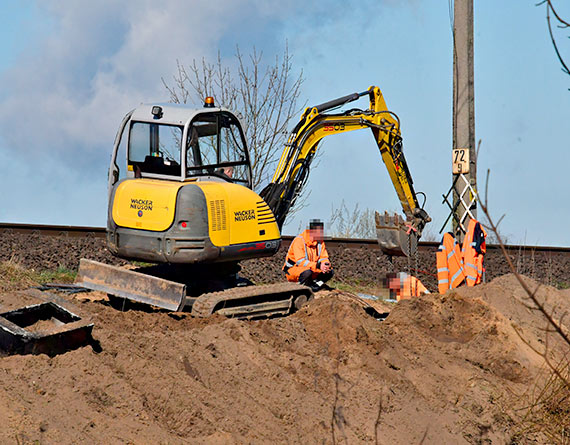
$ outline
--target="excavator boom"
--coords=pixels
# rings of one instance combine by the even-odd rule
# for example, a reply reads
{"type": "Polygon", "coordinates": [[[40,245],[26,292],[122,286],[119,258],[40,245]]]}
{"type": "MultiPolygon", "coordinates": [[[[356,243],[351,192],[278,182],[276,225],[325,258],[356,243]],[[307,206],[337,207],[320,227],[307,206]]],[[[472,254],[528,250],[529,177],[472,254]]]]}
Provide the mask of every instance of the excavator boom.
{"type": "Polygon", "coordinates": [[[393,185],[400,201],[405,217],[376,214],[376,222],[378,241],[383,251],[391,255],[410,255],[414,253],[423,228],[431,219],[419,205],[411,176],[404,154],[399,120],[395,114],[388,110],[382,94],[378,87],[371,87],[364,92],[352,94],[306,109],[301,118],[289,137],[271,182],[260,194],[272,210],[280,229],[289,211],[294,204],[308,178],[311,163],[314,158],[319,143],[325,136],[369,128],[372,132],[393,185]],[[353,109],[336,114],[324,112],[354,101],[365,95],[369,96],[370,106],[367,110],[353,109]]]}

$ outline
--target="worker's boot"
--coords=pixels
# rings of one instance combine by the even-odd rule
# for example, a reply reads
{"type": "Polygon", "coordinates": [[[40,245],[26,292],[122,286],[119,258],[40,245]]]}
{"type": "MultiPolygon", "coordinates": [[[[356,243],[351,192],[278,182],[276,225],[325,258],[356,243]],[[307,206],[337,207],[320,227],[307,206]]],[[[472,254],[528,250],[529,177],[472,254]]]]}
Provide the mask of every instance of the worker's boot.
{"type": "Polygon", "coordinates": [[[326,284],[323,281],[319,280],[314,280],[310,285],[310,286],[314,293],[315,292],[322,290],[323,290],[323,286],[326,284]]]}

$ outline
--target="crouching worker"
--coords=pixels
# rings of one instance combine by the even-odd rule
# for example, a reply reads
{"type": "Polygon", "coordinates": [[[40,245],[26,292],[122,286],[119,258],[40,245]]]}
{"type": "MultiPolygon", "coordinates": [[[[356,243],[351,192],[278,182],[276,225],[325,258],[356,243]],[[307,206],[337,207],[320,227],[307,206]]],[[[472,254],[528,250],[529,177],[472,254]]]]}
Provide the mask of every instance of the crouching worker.
{"type": "Polygon", "coordinates": [[[323,240],[324,224],[318,220],[310,220],[309,229],[304,231],[293,240],[289,248],[283,270],[286,274],[287,280],[291,282],[297,282],[310,287],[314,291],[329,288],[324,284],[333,277],[333,270],[325,244],[323,240]]]}

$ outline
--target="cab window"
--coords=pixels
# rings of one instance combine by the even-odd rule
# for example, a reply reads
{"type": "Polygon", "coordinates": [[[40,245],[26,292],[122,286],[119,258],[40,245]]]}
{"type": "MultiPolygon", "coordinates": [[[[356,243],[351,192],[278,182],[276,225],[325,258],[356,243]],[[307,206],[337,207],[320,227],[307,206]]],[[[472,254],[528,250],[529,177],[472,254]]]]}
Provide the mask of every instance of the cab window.
{"type": "Polygon", "coordinates": [[[188,176],[199,175],[214,175],[230,181],[250,185],[250,170],[245,145],[237,119],[229,113],[205,113],[198,116],[192,123],[188,134],[186,163],[188,176]]]}
{"type": "Polygon", "coordinates": [[[142,173],[149,173],[176,176],[181,176],[180,159],[182,135],[183,131],[182,127],[140,122],[132,122],[130,132],[128,152],[128,162],[133,168],[135,175],[142,173]]]}

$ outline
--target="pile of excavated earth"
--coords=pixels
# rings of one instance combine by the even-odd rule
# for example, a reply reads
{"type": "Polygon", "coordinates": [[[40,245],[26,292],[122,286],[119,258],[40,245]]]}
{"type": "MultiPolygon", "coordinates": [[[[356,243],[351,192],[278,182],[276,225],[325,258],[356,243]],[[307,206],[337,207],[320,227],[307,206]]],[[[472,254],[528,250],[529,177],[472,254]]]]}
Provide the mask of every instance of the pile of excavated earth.
{"type": "MultiPolygon", "coordinates": [[[[113,443],[130,444],[263,444],[267,443],[384,444],[480,444],[569,443],[570,399],[567,387],[560,386],[542,356],[545,350],[551,364],[558,364],[570,350],[558,334],[547,331],[544,316],[535,310],[514,274],[507,273],[503,258],[487,258],[487,283],[438,295],[435,291],[435,254],[426,252],[411,260],[396,258],[392,264],[376,250],[335,249],[331,253],[339,288],[350,289],[318,292],[316,298],[288,317],[251,321],[229,319],[216,315],[207,319],[194,318],[189,314],[150,309],[117,310],[108,303],[106,295],[96,292],[59,295],[94,323],[92,344],[58,355],[0,355],[0,443],[31,444],[113,443]],[[375,310],[388,316],[380,322],[354,293],[361,287],[372,294],[381,272],[412,270],[435,293],[397,303],[375,302],[375,310]]],[[[81,257],[119,264],[105,249],[103,240],[57,238],[0,234],[0,312],[36,303],[26,289],[35,283],[25,271],[62,268],[75,270],[81,257]]],[[[513,259],[527,277],[523,278],[565,332],[569,332],[570,289],[561,289],[570,279],[568,260],[554,262],[539,258],[519,257],[513,252],[513,259]]],[[[279,271],[285,253],[280,251],[274,258],[244,262],[243,274],[257,282],[275,282],[283,279],[279,271]]]]}

